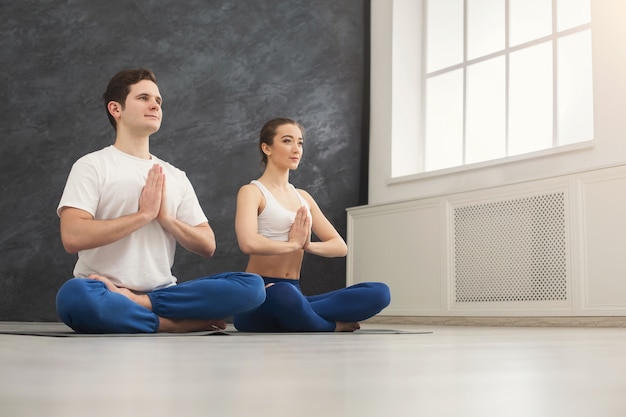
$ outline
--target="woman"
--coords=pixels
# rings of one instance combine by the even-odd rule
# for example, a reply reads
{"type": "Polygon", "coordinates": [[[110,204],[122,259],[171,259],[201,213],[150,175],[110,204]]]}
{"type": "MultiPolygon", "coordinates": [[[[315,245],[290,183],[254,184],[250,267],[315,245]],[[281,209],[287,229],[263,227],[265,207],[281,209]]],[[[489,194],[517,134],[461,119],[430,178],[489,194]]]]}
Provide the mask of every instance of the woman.
{"type": "Polygon", "coordinates": [[[303,152],[304,130],[298,123],[290,119],[279,118],[267,122],[261,130],[259,145],[265,169],[261,177],[242,187],[238,193],[236,215],[236,233],[240,249],[250,257],[245,271],[263,276],[266,286],[266,301],[255,311],[234,316],[234,325],[240,331],[256,332],[335,331],[354,331],[360,328],[359,322],[375,315],[390,303],[389,287],[382,283],[362,283],[327,293],[313,296],[303,296],[299,284],[301,266],[305,252],[324,257],[338,257],[347,255],[347,247],[343,239],[321,211],[314,199],[305,190],[295,189],[289,182],[289,172],[298,168],[303,152]],[[312,231],[320,241],[311,241],[312,231]]]}

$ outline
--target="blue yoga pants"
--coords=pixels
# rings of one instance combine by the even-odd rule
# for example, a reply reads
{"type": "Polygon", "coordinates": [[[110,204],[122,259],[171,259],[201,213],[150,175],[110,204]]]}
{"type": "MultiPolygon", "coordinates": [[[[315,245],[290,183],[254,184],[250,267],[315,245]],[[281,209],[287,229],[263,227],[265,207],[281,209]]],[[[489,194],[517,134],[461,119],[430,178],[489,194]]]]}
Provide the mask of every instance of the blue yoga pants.
{"type": "Polygon", "coordinates": [[[330,292],[312,296],[303,296],[297,280],[264,277],[266,284],[274,283],[266,289],[266,301],[254,311],[234,316],[234,325],[239,331],[256,332],[304,332],[309,331],[326,332],[334,331],[336,326],[335,322],[358,322],[372,317],[390,304],[390,294],[388,286],[384,283],[372,282],[364,282],[330,292]]]}
{"type": "Polygon", "coordinates": [[[252,310],[260,305],[265,300],[265,290],[262,278],[255,274],[239,272],[228,272],[188,281],[147,293],[152,303],[152,310],[143,307],[121,294],[110,291],[101,281],[85,278],[72,278],[59,289],[56,299],[57,312],[62,321],[77,332],[86,333],[156,333],[159,326],[159,316],[174,319],[221,319],[252,310]]]}

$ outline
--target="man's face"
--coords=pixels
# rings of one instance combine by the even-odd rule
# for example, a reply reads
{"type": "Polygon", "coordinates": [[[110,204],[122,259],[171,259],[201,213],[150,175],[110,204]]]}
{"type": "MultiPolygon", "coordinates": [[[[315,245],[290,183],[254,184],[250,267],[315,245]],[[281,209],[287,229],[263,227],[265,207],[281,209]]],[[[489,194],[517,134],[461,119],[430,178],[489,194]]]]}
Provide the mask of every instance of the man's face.
{"type": "Polygon", "coordinates": [[[158,88],[156,84],[149,80],[142,80],[137,83],[130,86],[130,91],[126,99],[124,109],[120,111],[120,116],[117,122],[118,128],[122,126],[136,133],[149,135],[159,130],[162,119],[162,99],[158,88]]]}

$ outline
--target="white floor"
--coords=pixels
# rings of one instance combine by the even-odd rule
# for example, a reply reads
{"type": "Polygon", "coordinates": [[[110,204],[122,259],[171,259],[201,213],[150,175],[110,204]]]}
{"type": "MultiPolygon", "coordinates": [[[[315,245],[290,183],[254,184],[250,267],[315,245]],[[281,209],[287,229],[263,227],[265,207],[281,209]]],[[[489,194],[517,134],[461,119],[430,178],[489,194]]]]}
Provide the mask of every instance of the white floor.
{"type": "Polygon", "coordinates": [[[0,335],[0,417],[70,417],[129,416],[145,417],[243,416],[302,417],[364,416],[389,417],[417,416],[538,417],[543,416],[626,417],[626,328],[537,328],[447,327],[365,324],[366,329],[400,329],[434,332],[430,334],[340,334],[158,337],[64,338],[0,335]]]}

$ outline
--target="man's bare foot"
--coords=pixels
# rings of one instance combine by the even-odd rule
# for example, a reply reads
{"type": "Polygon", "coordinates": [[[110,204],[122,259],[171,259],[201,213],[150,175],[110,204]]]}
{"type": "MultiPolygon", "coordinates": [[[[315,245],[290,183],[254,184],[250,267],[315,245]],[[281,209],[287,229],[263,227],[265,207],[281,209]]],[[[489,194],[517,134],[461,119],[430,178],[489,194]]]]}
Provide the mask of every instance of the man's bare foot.
{"type": "Polygon", "coordinates": [[[202,320],[198,319],[174,319],[159,317],[160,322],[159,325],[158,332],[179,333],[202,331],[224,330],[226,327],[226,322],[221,319],[202,320]]]}
{"type": "Polygon", "coordinates": [[[88,278],[97,280],[103,282],[108,290],[118,293],[125,296],[138,304],[151,310],[152,308],[151,302],[148,296],[144,294],[138,294],[129,289],[122,287],[118,287],[111,282],[108,278],[100,275],[94,274],[90,274],[88,278]]]}
{"type": "Polygon", "coordinates": [[[336,322],[336,325],[335,332],[353,332],[359,329],[360,329],[360,324],[357,322],[336,322]]]}

